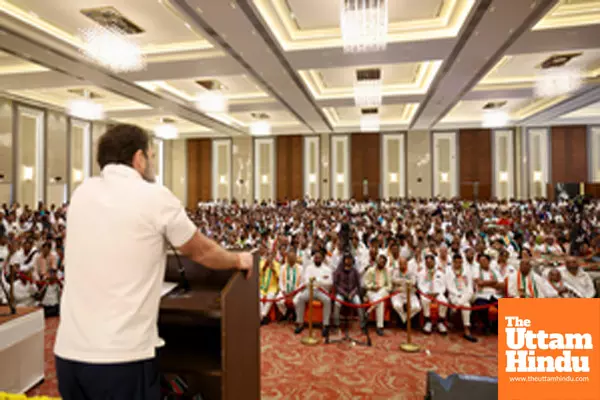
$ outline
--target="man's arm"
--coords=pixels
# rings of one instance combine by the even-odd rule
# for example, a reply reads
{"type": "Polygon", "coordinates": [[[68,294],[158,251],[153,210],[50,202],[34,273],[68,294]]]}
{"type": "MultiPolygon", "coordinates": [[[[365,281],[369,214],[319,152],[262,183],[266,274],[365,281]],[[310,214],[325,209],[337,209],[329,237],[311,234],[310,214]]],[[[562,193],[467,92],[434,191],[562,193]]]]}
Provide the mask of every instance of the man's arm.
{"type": "Polygon", "coordinates": [[[212,269],[233,269],[233,268],[250,270],[252,263],[252,257],[251,253],[234,253],[226,250],[212,240],[205,236],[200,232],[196,232],[191,239],[178,248],[182,254],[195,262],[212,269]]]}

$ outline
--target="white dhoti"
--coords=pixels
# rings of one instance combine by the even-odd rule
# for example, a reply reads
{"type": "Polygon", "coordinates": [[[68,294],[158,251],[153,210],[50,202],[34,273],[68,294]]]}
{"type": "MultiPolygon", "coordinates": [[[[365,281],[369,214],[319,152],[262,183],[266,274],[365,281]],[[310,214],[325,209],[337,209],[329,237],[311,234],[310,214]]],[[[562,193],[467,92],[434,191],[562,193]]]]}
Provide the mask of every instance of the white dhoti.
{"type": "MultiPolygon", "coordinates": [[[[424,296],[421,296],[421,303],[423,311],[424,318],[430,318],[430,308],[432,301],[428,298],[424,296]]],[[[438,306],[438,314],[439,318],[445,319],[447,314],[447,306],[440,304],[438,306]]],[[[448,301],[446,297],[442,294],[439,294],[436,298],[437,301],[447,303],[448,301]]]]}
{"type": "MultiPolygon", "coordinates": [[[[375,306],[376,314],[376,324],[377,328],[384,328],[384,322],[385,302],[382,301],[375,306]]],[[[367,295],[369,302],[375,302],[383,298],[388,295],[387,289],[381,289],[377,291],[367,291],[367,295]]]]}
{"type": "MultiPolygon", "coordinates": [[[[309,300],[309,289],[307,288],[295,295],[293,301],[296,312],[296,322],[301,325],[304,321],[304,315],[306,304],[309,300]]],[[[331,311],[331,301],[328,296],[322,293],[316,286],[313,293],[314,300],[319,300],[323,305],[323,326],[329,326],[331,311]]]]}
{"type": "MultiPolygon", "coordinates": [[[[288,300],[288,298],[284,298],[276,302],[276,305],[281,314],[285,316],[285,315],[287,311],[287,307],[286,303],[288,300]]],[[[282,296],[286,296],[287,294],[280,293],[279,295],[282,296]]]]}
{"type": "MultiPolygon", "coordinates": [[[[261,319],[265,318],[268,314],[274,302],[270,301],[264,301],[266,302],[261,301],[260,304],[260,315],[261,319]]],[[[277,293],[269,293],[265,296],[262,296],[268,300],[272,300],[276,298],[277,297],[277,293]]]]}
{"type": "MultiPolygon", "coordinates": [[[[406,293],[398,293],[391,298],[391,302],[394,309],[399,315],[403,323],[407,323],[407,311],[405,310],[405,306],[408,302],[407,303],[408,298],[406,293]]],[[[409,313],[411,318],[420,312],[421,306],[418,298],[415,294],[411,294],[410,300],[411,308],[409,313]]]]}
{"type": "MultiPolygon", "coordinates": [[[[465,307],[471,307],[470,296],[462,294],[460,295],[450,295],[449,299],[451,304],[456,306],[465,307]]],[[[471,323],[470,324],[471,310],[461,309],[461,314],[464,327],[470,327],[471,323]]]]}

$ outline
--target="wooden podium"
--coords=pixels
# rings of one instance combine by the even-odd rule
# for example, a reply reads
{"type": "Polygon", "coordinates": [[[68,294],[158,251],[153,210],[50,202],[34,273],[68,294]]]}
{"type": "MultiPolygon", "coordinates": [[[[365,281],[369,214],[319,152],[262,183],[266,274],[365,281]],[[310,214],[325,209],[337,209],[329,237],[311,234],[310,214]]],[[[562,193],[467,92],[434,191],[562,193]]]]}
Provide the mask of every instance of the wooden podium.
{"type": "MultiPolygon", "coordinates": [[[[159,336],[166,342],[159,352],[161,374],[176,374],[187,382],[189,395],[200,394],[204,400],[256,400],[260,399],[260,332],[258,269],[259,257],[255,255],[252,277],[248,280],[243,273],[236,271],[219,271],[211,270],[180,255],[190,289],[187,293],[179,294],[177,289],[161,299],[159,318],[159,336]]],[[[168,255],[165,281],[178,282],[180,277],[176,255],[168,255]]]]}

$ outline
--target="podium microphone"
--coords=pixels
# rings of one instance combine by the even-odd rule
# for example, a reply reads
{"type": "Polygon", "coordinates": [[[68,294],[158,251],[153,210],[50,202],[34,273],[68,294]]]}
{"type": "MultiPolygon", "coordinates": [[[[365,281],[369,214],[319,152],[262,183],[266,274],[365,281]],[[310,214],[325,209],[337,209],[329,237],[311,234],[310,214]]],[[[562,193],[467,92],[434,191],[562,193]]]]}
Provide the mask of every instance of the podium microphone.
{"type": "Polygon", "coordinates": [[[179,277],[178,289],[179,294],[184,294],[190,290],[190,285],[188,280],[187,280],[185,268],[177,251],[170,241],[165,238],[166,243],[170,248],[175,256],[178,267],[179,277]]]}

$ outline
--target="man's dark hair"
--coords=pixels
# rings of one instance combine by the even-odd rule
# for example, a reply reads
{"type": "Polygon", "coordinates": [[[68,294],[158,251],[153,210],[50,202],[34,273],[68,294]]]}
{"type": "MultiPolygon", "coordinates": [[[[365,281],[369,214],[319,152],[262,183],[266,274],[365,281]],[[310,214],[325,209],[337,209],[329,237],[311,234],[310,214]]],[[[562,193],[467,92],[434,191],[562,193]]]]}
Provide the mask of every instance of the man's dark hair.
{"type": "Polygon", "coordinates": [[[101,136],[98,146],[97,159],[100,169],[102,169],[109,164],[120,164],[132,166],[133,157],[138,150],[142,150],[146,155],[149,148],[151,139],[148,133],[138,126],[126,124],[119,124],[112,127],[105,133],[101,136]]]}

